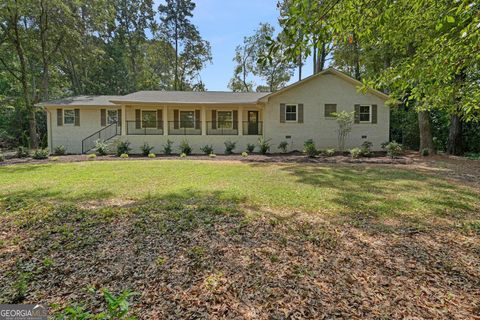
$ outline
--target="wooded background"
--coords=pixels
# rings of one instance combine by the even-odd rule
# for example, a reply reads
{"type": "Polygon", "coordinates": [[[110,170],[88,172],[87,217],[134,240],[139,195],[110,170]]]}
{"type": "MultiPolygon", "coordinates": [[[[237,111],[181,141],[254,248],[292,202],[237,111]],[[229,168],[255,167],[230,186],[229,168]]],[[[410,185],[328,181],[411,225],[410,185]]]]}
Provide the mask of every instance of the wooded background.
{"type": "MultiPolygon", "coordinates": [[[[458,155],[468,152],[480,152],[480,4],[474,1],[428,0],[283,0],[278,3],[280,29],[277,33],[271,25],[263,23],[237,47],[233,60],[235,65],[229,87],[234,91],[275,91],[285,86],[291,79],[297,67],[301,79],[305,60],[312,59],[315,74],[330,65],[363,82],[365,87],[370,86],[392,95],[391,139],[417,150],[442,151],[458,155]],[[251,79],[260,79],[260,85],[251,79]]],[[[75,95],[125,94],[140,90],[206,90],[199,73],[212,59],[210,45],[191,21],[195,6],[192,0],[169,0],[157,7],[152,0],[65,0],[5,0],[0,7],[0,147],[6,148],[24,145],[34,148],[46,146],[46,128],[45,113],[33,106],[40,101],[75,95]]]]}

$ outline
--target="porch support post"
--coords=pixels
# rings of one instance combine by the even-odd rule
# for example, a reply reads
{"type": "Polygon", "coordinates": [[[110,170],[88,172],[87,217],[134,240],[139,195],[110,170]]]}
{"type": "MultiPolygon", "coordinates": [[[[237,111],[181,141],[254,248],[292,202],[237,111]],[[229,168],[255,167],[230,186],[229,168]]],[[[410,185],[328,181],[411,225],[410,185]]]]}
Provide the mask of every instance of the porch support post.
{"type": "Polygon", "coordinates": [[[127,119],[126,112],[126,105],[122,105],[121,108],[122,117],[121,118],[121,134],[122,136],[126,136],[127,128],[127,122],[126,117],[127,119]]]}
{"type": "Polygon", "coordinates": [[[168,106],[164,105],[166,106],[163,106],[163,135],[166,136],[168,135],[168,129],[169,131],[168,122],[168,106]]]}
{"type": "Polygon", "coordinates": [[[238,134],[239,136],[243,136],[243,109],[244,108],[240,107],[238,109],[238,134]]]}
{"type": "Polygon", "coordinates": [[[206,111],[205,106],[202,106],[201,109],[201,135],[204,136],[206,135],[207,127],[206,115],[206,111]]]}

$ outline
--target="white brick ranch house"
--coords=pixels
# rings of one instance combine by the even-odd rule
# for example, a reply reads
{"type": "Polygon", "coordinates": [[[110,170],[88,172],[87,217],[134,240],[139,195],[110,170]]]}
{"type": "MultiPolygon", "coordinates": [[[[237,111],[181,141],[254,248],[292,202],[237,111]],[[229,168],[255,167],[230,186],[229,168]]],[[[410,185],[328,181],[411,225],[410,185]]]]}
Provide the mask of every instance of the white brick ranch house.
{"type": "Polygon", "coordinates": [[[302,150],[304,140],[313,139],[319,148],[337,148],[337,123],[331,113],[343,111],[355,112],[355,123],[346,143],[347,148],[359,146],[365,141],[373,142],[373,149],[378,150],[381,144],[389,139],[390,110],[384,103],[390,98],[383,93],[369,88],[365,94],[357,91],[361,83],[332,68],[311,76],[273,93],[194,92],[160,91],[142,91],[122,96],[81,96],[40,103],[47,112],[48,143],[51,150],[60,145],[64,145],[68,153],[87,153],[92,149],[96,140],[114,141],[118,139],[131,141],[132,153],[140,153],[140,146],[146,142],[155,147],[153,151],[160,154],[167,139],[172,140],[176,152],[179,143],[185,139],[193,148],[193,153],[200,153],[200,148],[206,144],[213,145],[216,153],[223,153],[225,140],[236,141],[238,153],[245,150],[247,143],[256,144],[261,136],[271,140],[272,152],[278,152],[277,145],[282,141],[287,141],[291,150],[302,150]]]}

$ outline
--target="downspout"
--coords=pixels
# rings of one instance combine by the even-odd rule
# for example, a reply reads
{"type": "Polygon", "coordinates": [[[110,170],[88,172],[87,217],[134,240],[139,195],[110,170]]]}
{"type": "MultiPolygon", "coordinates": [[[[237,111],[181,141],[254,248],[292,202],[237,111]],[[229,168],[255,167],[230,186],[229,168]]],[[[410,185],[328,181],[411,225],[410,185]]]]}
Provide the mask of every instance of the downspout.
{"type": "Polygon", "coordinates": [[[52,116],[50,110],[46,108],[46,109],[48,116],[48,125],[49,123],[47,130],[47,134],[48,136],[50,153],[53,153],[53,149],[52,126],[52,116]]]}

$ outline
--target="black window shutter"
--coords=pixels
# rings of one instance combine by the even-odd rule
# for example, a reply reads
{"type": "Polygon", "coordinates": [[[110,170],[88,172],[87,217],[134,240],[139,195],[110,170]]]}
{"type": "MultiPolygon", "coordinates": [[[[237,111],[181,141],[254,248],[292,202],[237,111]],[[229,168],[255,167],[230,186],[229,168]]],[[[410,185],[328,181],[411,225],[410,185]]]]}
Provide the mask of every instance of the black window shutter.
{"type": "Polygon", "coordinates": [[[75,121],[74,125],[76,126],[80,126],[80,109],[74,109],[75,119],[75,121]]]}
{"type": "Polygon", "coordinates": [[[298,117],[298,123],[303,123],[304,121],[304,105],[302,104],[298,104],[298,111],[297,109],[298,117]]]}
{"type": "Polygon", "coordinates": [[[57,126],[63,126],[63,110],[61,109],[57,109],[57,126]]]}
{"type": "Polygon", "coordinates": [[[354,111],[354,122],[355,124],[359,124],[360,122],[360,104],[355,104],[354,109],[355,113],[354,111]]]}
{"type": "Polygon", "coordinates": [[[371,120],[372,124],[377,124],[378,120],[378,109],[377,105],[373,104],[372,107],[372,118],[371,120]]]}

